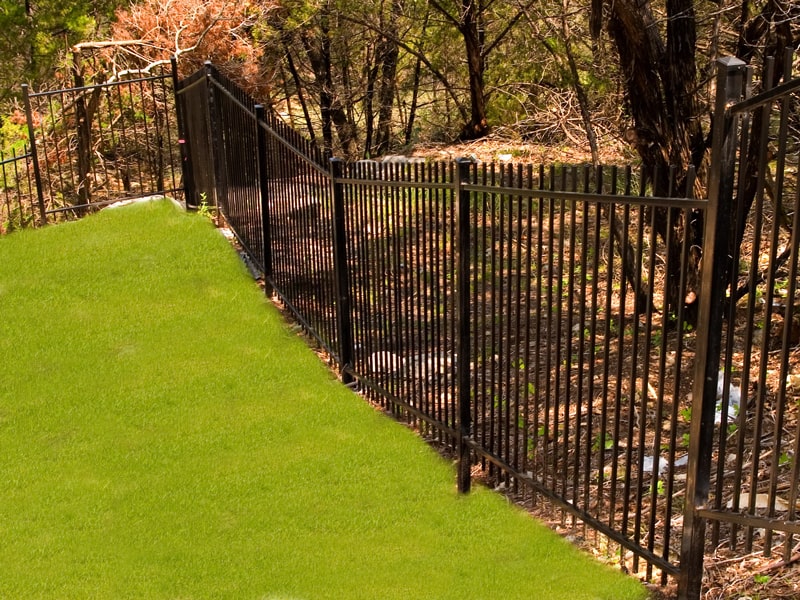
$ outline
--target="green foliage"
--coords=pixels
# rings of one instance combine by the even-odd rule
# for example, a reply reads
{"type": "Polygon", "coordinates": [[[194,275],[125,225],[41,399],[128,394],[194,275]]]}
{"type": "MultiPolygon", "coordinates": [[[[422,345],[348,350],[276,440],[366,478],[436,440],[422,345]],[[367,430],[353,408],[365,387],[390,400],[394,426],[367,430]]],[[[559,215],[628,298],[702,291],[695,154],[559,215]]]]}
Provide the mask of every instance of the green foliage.
{"type": "Polygon", "coordinates": [[[24,153],[25,147],[28,141],[28,130],[24,115],[17,110],[14,114],[2,119],[0,126],[0,149],[6,159],[14,154],[19,155],[24,153]]]}
{"type": "Polygon", "coordinates": [[[609,450],[613,447],[614,443],[613,436],[606,432],[604,432],[595,437],[593,441],[592,447],[592,451],[595,452],[599,451],[601,449],[609,450]]]}
{"type": "Polygon", "coordinates": [[[121,0],[107,0],[93,1],[85,0],[61,1],[49,0],[27,3],[16,0],[0,0],[0,57],[4,66],[0,78],[0,103],[20,96],[22,83],[26,82],[36,88],[55,79],[57,67],[64,67],[65,49],[92,36],[104,34],[116,8],[128,3],[121,0]],[[26,13],[26,4],[30,5],[30,12],[26,13]]]}

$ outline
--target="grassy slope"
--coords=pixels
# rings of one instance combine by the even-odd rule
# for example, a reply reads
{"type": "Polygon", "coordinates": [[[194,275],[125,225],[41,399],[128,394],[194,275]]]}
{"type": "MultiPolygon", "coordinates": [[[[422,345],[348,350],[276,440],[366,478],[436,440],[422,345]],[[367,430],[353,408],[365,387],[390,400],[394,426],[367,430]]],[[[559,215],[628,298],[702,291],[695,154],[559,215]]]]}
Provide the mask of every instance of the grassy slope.
{"type": "Polygon", "coordinates": [[[453,470],[412,433],[379,414],[337,382],[267,304],[226,242],[200,217],[182,214],[165,202],[105,212],[83,221],[0,239],[0,486],[0,598],[101,598],[519,598],[610,599],[643,598],[643,589],[634,581],[593,562],[498,497],[481,489],[466,498],[456,496],[453,470]]]}

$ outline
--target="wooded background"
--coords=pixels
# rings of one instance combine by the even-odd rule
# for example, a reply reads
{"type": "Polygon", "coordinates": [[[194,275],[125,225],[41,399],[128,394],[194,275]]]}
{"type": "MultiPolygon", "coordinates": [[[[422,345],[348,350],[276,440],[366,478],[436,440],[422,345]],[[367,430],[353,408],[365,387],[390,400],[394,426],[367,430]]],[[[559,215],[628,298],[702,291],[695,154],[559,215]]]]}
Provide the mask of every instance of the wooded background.
{"type": "MultiPolygon", "coordinates": [[[[5,150],[25,143],[28,135],[18,101],[21,81],[39,90],[101,83],[152,72],[175,56],[182,75],[193,72],[209,59],[222,73],[329,154],[353,160],[411,151],[416,145],[492,138],[552,147],[551,161],[564,162],[564,148],[582,148],[596,166],[608,158],[600,150],[614,146],[620,159],[640,164],[652,177],[645,183],[654,195],[684,194],[690,165],[696,171],[692,193],[703,198],[710,144],[715,59],[727,55],[737,56],[754,66],[755,80],[768,87],[781,79],[787,49],[800,47],[800,4],[789,0],[696,2],[692,0],[582,0],[578,2],[518,0],[374,0],[358,3],[335,0],[181,0],[25,1],[1,0],[0,11],[0,50],[7,66],[2,72],[0,147],[5,150]],[[776,61],[770,75],[763,67],[770,56],[776,61]]],[[[671,306],[683,302],[693,315],[703,224],[699,217],[669,225],[667,211],[659,210],[653,220],[659,237],[677,249],[687,227],[693,240],[687,298],[670,297],[671,306]]],[[[754,176],[744,195],[748,211],[757,193],[754,176]]],[[[800,114],[791,115],[792,140],[800,138],[800,114]]],[[[752,139],[759,138],[762,119],[754,118],[752,139]]],[[[742,231],[734,234],[733,245],[742,244],[742,231]]]]}
{"type": "MultiPolygon", "coordinates": [[[[527,142],[588,147],[597,163],[599,145],[608,138],[626,141],[646,165],[702,166],[708,150],[712,64],[721,55],[735,55],[759,68],[767,55],[781,61],[786,47],[800,46],[800,5],[790,0],[696,2],[692,0],[583,0],[578,2],[471,0],[374,0],[356,3],[332,0],[289,0],[236,2],[229,0],[108,0],[32,1],[3,0],[0,4],[0,54],[4,60],[0,97],[11,124],[20,83],[27,82],[37,89],[67,85],[78,71],[89,82],[121,76],[125,72],[145,70],[175,54],[185,74],[210,59],[228,76],[330,152],[353,159],[378,156],[422,142],[478,139],[492,132],[527,142]]],[[[775,78],[783,71],[778,63],[775,78]]]]}

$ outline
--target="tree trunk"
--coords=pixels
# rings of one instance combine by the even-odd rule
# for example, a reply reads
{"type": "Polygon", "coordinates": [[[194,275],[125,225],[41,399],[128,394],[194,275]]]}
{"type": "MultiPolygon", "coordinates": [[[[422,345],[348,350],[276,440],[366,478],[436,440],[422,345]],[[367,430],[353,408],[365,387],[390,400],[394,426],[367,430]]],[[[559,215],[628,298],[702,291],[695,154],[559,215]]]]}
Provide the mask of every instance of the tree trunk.
{"type": "Polygon", "coordinates": [[[389,150],[391,141],[391,131],[393,107],[396,87],[396,76],[399,57],[399,49],[396,44],[388,40],[383,40],[380,47],[381,77],[378,98],[378,124],[375,145],[375,155],[383,155],[389,150]]]}
{"type": "MultiPolygon", "coordinates": [[[[670,194],[685,195],[687,169],[691,164],[700,169],[707,149],[695,103],[696,77],[695,53],[696,49],[696,23],[692,0],[667,0],[667,43],[660,38],[658,25],[649,4],[630,0],[616,0],[609,5],[610,15],[608,30],[617,48],[625,81],[627,102],[635,127],[634,141],[647,172],[652,178],[653,194],[660,196],[670,194]],[[670,182],[670,166],[675,166],[678,180],[670,182]]],[[[668,287],[665,311],[671,312],[687,300],[680,297],[680,257],[684,230],[689,226],[692,249],[701,247],[702,224],[695,214],[677,222],[668,230],[668,211],[659,208],[653,218],[657,233],[670,249],[669,263],[676,266],[668,275],[668,287]]],[[[687,292],[694,292],[699,284],[699,252],[695,250],[691,253],[687,276],[687,292]]],[[[687,297],[693,305],[696,300],[696,294],[688,293],[687,297]]],[[[687,315],[694,316],[693,306],[687,306],[687,315]]]]}
{"type": "Polygon", "coordinates": [[[364,147],[364,158],[371,158],[373,151],[373,141],[375,117],[374,112],[374,100],[376,84],[380,67],[379,62],[379,50],[376,49],[374,58],[369,65],[370,61],[368,58],[367,75],[367,82],[364,103],[365,132],[364,147]]]}
{"type": "Polygon", "coordinates": [[[477,4],[474,0],[462,0],[462,18],[459,28],[464,40],[469,78],[470,102],[471,109],[470,120],[463,129],[460,139],[465,140],[471,140],[481,138],[489,133],[489,129],[486,112],[485,84],[484,78],[486,67],[484,51],[485,34],[481,22],[481,18],[477,4]]]}
{"type": "Polygon", "coordinates": [[[570,77],[577,96],[580,111],[591,153],[594,167],[596,168],[600,162],[597,138],[593,124],[588,95],[581,81],[580,76],[574,54],[572,48],[572,37],[566,15],[567,5],[565,0],[562,12],[562,31],[564,39],[564,49],[570,73],[570,77]]]}
{"type": "Polygon", "coordinates": [[[334,88],[331,48],[331,38],[329,26],[329,15],[327,11],[322,11],[319,20],[319,32],[304,31],[301,35],[301,41],[308,57],[319,89],[320,109],[322,120],[323,150],[331,156],[334,152],[333,133],[335,127],[343,153],[349,158],[355,157],[357,149],[355,130],[342,105],[337,99],[334,88]]]}
{"type": "Polygon", "coordinates": [[[283,41],[286,53],[286,62],[295,85],[296,93],[302,109],[307,130],[309,134],[309,138],[312,142],[316,142],[316,136],[304,92],[304,86],[293,59],[290,47],[287,41],[283,41]]]}
{"type": "MultiPolygon", "coordinates": [[[[405,145],[409,145],[413,141],[413,137],[419,94],[419,90],[421,81],[422,59],[418,56],[415,64],[412,87],[412,95],[408,119],[406,126],[404,141],[405,145]]],[[[427,11],[423,22],[421,34],[421,39],[425,40],[425,35],[427,31],[428,22],[430,17],[430,12],[427,11]]]]}

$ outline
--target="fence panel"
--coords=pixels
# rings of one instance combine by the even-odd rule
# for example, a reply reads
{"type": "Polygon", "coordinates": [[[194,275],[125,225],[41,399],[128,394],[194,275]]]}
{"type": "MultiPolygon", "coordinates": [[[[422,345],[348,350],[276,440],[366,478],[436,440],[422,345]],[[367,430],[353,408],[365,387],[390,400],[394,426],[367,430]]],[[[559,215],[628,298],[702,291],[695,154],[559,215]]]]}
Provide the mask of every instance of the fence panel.
{"type": "Polygon", "coordinates": [[[744,232],[746,243],[730,250],[728,319],[722,327],[722,365],[711,444],[690,458],[690,432],[701,429],[692,390],[694,376],[705,368],[707,349],[695,360],[695,341],[720,335],[700,320],[689,298],[699,290],[704,223],[712,213],[708,201],[693,199],[694,173],[670,173],[667,197],[652,197],[650,182],[663,180],[658,172],[635,174],[629,169],[472,165],[461,174],[453,163],[328,163],[320,152],[208,68],[209,87],[199,78],[179,85],[180,96],[207,112],[207,119],[187,128],[188,167],[206,165],[193,179],[198,194],[212,193],[246,248],[264,270],[268,286],[361,389],[389,411],[414,421],[428,438],[452,450],[469,448],[491,484],[552,502],[620,545],[623,564],[650,577],[691,573],[694,584],[680,588],[694,597],[703,557],[689,565],[684,554],[695,523],[711,520],[710,543],[768,551],[780,544],[787,559],[792,557],[798,499],[800,436],[796,374],[790,370],[790,356],[800,341],[796,304],[800,219],[797,83],[791,83],[788,69],[777,92],[730,108],[731,134],[741,132],[734,231],[744,232]],[[707,485],[696,478],[704,451],[712,455],[710,503],[697,502],[695,488],[707,485]],[[467,234],[458,212],[469,206],[467,234]],[[753,110],[777,102],[777,112],[753,110]]]}
{"type": "Polygon", "coordinates": [[[82,215],[89,207],[106,205],[123,198],[163,194],[176,195],[181,191],[178,142],[173,106],[172,79],[170,73],[154,76],[84,86],[78,77],[76,88],[28,94],[27,99],[30,103],[29,124],[36,147],[46,213],[56,219],[82,215]]]}
{"type": "Polygon", "coordinates": [[[454,164],[380,163],[366,161],[347,166],[346,175],[348,240],[355,350],[354,375],[362,381],[374,399],[389,410],[405,414],[413,420],[421,419],[422,431],[432,439],[454,447],[456,441],[455,344],[457,321],[455,311],[455,254],[454,164]]]}
{"type": "Polygon", "coordinates": [[[258,158],[258,126],[256,116],[256,102],[211,67],[212,72],[209,81],[211,119],[214,124],[211,135],[215,155],[216,201],[226,220],[234,231],[247,253],[262,271],[264,270],[264,252],[261,207],[261,191],[258,158]]]}
{"type": "Polygon", "coordinates": [[[677,573],[675,538],[680,538],[682,477],[687,463],[689,358],[684,351],[689,325],[683,310],[687,278],[674,279],[688,263],[691,225],[704,202],[631,195],[645,185],[628,170],[550,169],[495,167],[474,171],[473,190],[472,331],[473,448],[483,461],[493,484],[538,492],[631,551],[629,566],[637,571],[640,557],[647,561],[648,576],[654,566],[669,574],[677,573]],[[658,237],[656,219],[662,219],[668,231],[683,223],[684,238],[658,237]]]}
{"type": "Polygon", "coordinates": [[[340,333],[337,328],[337,313],[336,274],[334,270],[334,213],[330,167],[323,167],[324,161],[317,151],[305,151],[304,145],[297,135],[285,137],[282,133],[283,125],[268,115],[260,125],[267,133],[267,208],[269,212],[269,236],[271,240],[271,274],[268,283],[307,331],[316,339],[329,355],[339,362],[340,333]]]}

